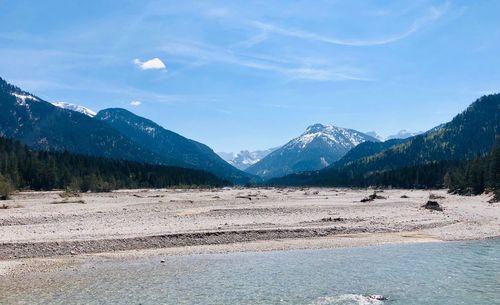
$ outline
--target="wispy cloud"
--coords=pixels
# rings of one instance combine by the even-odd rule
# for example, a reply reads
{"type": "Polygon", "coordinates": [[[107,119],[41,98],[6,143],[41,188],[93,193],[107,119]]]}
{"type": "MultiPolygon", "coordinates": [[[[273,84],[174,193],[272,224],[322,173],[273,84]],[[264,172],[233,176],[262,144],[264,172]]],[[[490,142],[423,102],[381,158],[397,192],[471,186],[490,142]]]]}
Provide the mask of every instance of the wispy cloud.
{"type": "Polygon", "coordinates": [[[136,107],[140,106],[142,103],[141,101],[135,100],[131,102],[130,101],[130,105],[136,107]]]}
{"type": "Polygon", "coordinates": [[[221,48],[209,45],[196,43],[171,43],[163,46],[163,51],[171,55],[190,58],[191,64],[195,66],[203,65],[213,63],[220,63],[240,66],[257,70],[268,71],[284,75],[290,79],[298,79],[324,81],[336,81],[349,80],[370,81],[370,78],[360,74],[359,72],[353,73],[354,69],[324,65],[320,66],[313,66],[307,63],[303,64],[298,60],[287,60],[282,57],[278,58],[270,56],[254,56],[247,54],[242,54],[230,49],[221,48]]]}
{"type": "Polygon", "coordinates": [[[203,11],[203,15],[207,16],[208,17],[226,17],[231,15],[231,11],[226,8],[218,7],[220,8],[213,8],[207,9],[203,11]]]}
{"type": "Polygon", "coordinates": [[[166,67],[162,60],[158,58],[154,58],[146,61],[142,61],[139,59],[135,59],[134,58],[133,63],[142,70],[161,70],[166,69],[166,67]]]}
{"type": "Polygon", "coordinates": [[[251,21],[250,24],[265,33],[272,33],[285,36],[337,45],[361,47],[366,46],[371,46],[382,45],[392,43],[408,37],[438,19],[445,14],[449,7],[449,3],[447,3],[441,7],[431,6],[425,15],[415,20],[407,30],[395,35],[388,37],[376,39],[359,40],[355,39],[341,39],[312,32],[282,27],[274,24],[258,21],[251,21]]]}
{"type": "Polygon", "coordinates": [[[243,41],[237,43],[232,46],[237,48],[241,47],[246,48],[250,48],[261,43],[265,41],[269,38],[269,34],[266,32],[262,32],[249,38],[243,41]]]}

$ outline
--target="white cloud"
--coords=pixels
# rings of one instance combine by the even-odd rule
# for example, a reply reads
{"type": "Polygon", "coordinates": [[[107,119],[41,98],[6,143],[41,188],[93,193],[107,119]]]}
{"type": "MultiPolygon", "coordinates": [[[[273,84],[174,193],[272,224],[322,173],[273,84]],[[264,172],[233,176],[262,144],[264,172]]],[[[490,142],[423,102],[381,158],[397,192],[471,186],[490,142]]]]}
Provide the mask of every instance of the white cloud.
{"type": "Polygon", "coordinates": [[[137,66],[142,70],[147,70],[154,69],[161,70],[166,69],[166,67],[164,63],[158,58],[154,58],[146,61],[142,61],[139,59],[135,59],[134,58],[133,63],[137,66]]]}
{"type": "Polygon", "coordinates": [[[141,101],[140,101],[137,100],[133,101],[129,104],[132,106],[137,107],[141,105],[142,104],[141,101]]]}

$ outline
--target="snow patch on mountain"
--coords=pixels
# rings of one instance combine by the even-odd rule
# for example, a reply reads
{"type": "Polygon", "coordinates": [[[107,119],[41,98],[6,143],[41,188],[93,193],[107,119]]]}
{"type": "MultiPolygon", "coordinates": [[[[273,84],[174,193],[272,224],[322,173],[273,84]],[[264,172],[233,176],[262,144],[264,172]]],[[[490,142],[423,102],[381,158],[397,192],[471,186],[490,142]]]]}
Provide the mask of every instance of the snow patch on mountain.
{"type": "Polygon", "coordinates": [[[157,131],[156,130],[154,127],[148,127],[148,126],[144,128],[144,131],[147,132],[147,133],[152,135],[153,134],[157,131]]]}
{"type": "Polygon", "coordinates": [[[64,102],[53,102],[52,104],[57,107],[81,113],[90,117],[94,117],[96,114],[96,112],[95,112],[90,109],[83,106],[73,104],[64,102]]]}
{"type": "Polygon", "coordinates": [[[17,100],[17,104],[20,105],[25,106],[26,104],[26,100],[39,101],[39,99],[31,95],[27,94],[11,93],[11,95],[15,96],[17,100]]]}

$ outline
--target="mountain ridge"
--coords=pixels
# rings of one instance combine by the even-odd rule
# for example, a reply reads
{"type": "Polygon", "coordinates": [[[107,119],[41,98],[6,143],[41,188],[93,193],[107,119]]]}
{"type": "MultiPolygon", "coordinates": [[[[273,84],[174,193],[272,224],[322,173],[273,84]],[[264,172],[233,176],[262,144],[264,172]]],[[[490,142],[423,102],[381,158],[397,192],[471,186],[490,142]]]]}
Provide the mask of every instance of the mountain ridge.
{"type": "Polygon", "coordinates": [[[48,102],[13,85],[0,78],[0,104],[3,110],[0,114],[0,135],[20,141],[32,148],[40,150],[66,151],[87,155],[137,161],[148,159],[154,163],[158,160],[154,155],[138,146],[132,141],[109,127],[105,124],[81,113],[57,107],[48,102]]]}
{"type": "Polygon", "coordinates": [[[297,172],[320,169],[328,166],[339,159],[352,148],[361,143],[367,141],[379,142],[377,139],[355,130],[329,125],[317,124],[309,125],[309,127],[300,136],[293,139],[281,147],[274,151],[258,162],[247,169],[247,172],[260,176],[266,179],[297,172]]]}
{"type": "Polygon", "coordinates": [[[17,140],[35,150],[56,151],[66,151],[77,154],[116,159],[120,159],[152,164],[177,166],[208,170],[212,173],[219,166],[227,169],[228,174],[220,177],[238,183],[245,183],[250,179],[250,175],[239,171],[215,155],[212,150],[203,144],[193,141],[193,145],[213,156],[208,162],[212,163],[212,168],[208,167],[201,168],[189,162],[181,162],[174,158],[170,158],[168,154],[158,154],[119,131],[112,127],[107,123],[83,113],[69,109],[58,107],[5,81],[0,77],[0,105],[3,109],[0,113],[0,136],[17,140]]]}
{"type": "Polygon", "coordinates": [[[480,97],[466,109],[454,117],[450,122],[439,125],[423,134],[402,140],[389,140],[397,142],[377,145],[366,144],[356,149],[346,155],[347,159],[322,170],[293,175],[276,179],[271,183],[292,183],[300,186],[302,183],[328,185],[328,181],[339,181],[340,177],[345,180],[358,176],[366,176],[374,173],[394,170],[427,164],[432,162],[469,160],[477,156],[483,156],[489,153],[499,137],[500,121],[500,94],[494,94],[480,97]],[[363,146],[368,146],[373,149],[371,154],[362,151],[363,146]],[[349,158],[350,154],[356,156],[357,153],[359,158],[349,158]]]}
{"type": "Polygon", "coordinates": [[[247,183],[251,176],[237,169],[222,159],[210,148],[206,145],[187,138],[172,131],[166,129],[151,120],[139,116],[127,110],[119,108],[108,108],[98,112],[94,119],[104,122],[116,130],[157,155],[161,156],[166,164],[180,166],[205,170],[213,173],[222,178],[241,183],[247,183]]]}

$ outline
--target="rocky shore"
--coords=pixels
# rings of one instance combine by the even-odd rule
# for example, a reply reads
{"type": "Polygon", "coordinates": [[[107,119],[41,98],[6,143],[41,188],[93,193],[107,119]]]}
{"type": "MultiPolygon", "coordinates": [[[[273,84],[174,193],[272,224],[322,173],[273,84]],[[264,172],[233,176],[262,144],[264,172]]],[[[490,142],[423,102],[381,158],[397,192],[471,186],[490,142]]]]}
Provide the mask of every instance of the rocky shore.
{"type": "Polygon", "coordinates": [[[356,245],[347,237],[362,234],[364,244],[370,244],[370,235],[374,245],[384,241],[381,234],[393,234],[389,242],[402,242],[424,240],[453,240],[490,238],[500,236],[500,205],[488,203],[488,196],[465,197],[450,195],[444,191],[386,190],[373,195],[373,190],[332,189],[269,189],[168,190],[132,190],[98,194],[86,193],[77,198],[64,198],[60,192],[28,192],[16,194],[13,199],[5,202],[7,208],[0,210],[0,260],[65,256],[77,256],[82,254],[105,253],[133,250],[180,248],[216,245],[231,251],[231,245],[236,244],[245,251],[274,248],[261,245],[282,240],[278,248],[297,248],[342,246],[342,242],[331,239],[350,240],[346,245],[356,245]],[[431,198],[436,198],[443,210],[429,210],[422,206],[431,198]],[[363,199],[372,196],[373,200],[367,201],[363,199]]]}

